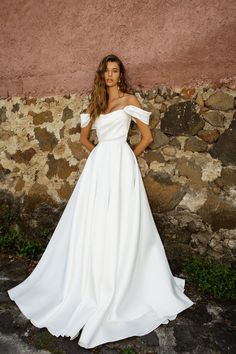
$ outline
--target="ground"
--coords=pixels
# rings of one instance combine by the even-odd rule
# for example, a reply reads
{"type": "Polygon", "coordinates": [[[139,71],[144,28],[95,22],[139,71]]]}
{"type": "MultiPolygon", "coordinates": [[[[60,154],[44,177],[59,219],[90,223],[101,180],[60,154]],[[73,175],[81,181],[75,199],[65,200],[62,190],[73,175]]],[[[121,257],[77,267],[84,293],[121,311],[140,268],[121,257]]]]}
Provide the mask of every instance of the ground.
{"type": "Polygon", "coordinates": [[[9,297],[6,291],[19,283],[30,273],[37,263],[36,261],[29,261],[19,257],[4,254],[0,256],[1,263],[0,268],[0,353],[9,354],[45,354],[49,353],[58,354],[81,354],[85,353],[106,354],[173,354],[177,353],[188,354],[236,354],[236,323],[235,325],[236,311],[235,305],[230,301],[216,301],[202,296],[186,282],[186,293],[196,304],[179,314],[175,320],[170,322],[166,325],[162,325],[151,333],[141,337],[131,337],[120,341],[107,343],[92,349],[85,349],[78,346],[78,337],[71,341],[68,337],[54,337],[44,328],[40,329],[35,327],[31,323],[20,311],[16,305],[9,297]]]}

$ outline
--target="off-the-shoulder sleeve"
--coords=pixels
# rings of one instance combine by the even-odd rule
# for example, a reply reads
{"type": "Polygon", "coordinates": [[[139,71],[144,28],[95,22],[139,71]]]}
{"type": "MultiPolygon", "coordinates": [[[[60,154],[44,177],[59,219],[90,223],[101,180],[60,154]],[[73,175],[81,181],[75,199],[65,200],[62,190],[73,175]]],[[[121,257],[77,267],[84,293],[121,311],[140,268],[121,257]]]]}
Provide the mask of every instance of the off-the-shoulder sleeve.
{"type": "Polygon", "coordinates": [[[132,120],[136,123],[136,118],[137,118],[146,124],[149,125],[150,114],[151,116],[152,112],[147,111],[133,105],[127,105],[124,109],[124,111],[130,115],[132,120]]]}
{"type": "MultiPolygon", "coordinates": [[[[80,116],[80,124],[82,128],[86,127],[88,124],[90,120],[90,116],[89,113],[81,113],[80,116]]],[[[96,129],[95,124],[94,122],[91,128],[92,129],[96,129]]]]}

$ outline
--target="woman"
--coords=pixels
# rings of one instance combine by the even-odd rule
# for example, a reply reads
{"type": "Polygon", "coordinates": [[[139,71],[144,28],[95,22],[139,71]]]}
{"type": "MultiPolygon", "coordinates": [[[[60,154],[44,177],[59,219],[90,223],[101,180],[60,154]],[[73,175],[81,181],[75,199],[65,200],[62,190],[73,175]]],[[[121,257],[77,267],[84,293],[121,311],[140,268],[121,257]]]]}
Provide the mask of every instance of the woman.
{"type": "Polygon", "coordinates": [[[72,339],[80,335],[78,344],[85,348],[92,348],[101,344],[133,336],[140,336],[149,333],[160,325],[176,318],[178,313],[190,307],[193,303],[184,293],[185,280],[172,275],[161,240],[154,222],[136,157],[153,141],[149,125],[150,112],[143,110],[137,98],[128,92],[125,69],[119,58],[110,54],[102,60],[96,73],[94,84],[87,112],[80,115],[81,123],[80,141],[90,152],[84,168],[55,230],[41,258],[31,274],[21,283],[8,291],[10,297],[33,324],[39,328],[45,327],[55,336],[67,336],[72,339]],[[142,136],[140,143],[132,150],[127,142],[127,137],[131,120],[137,124],[142,136]],[[89,140],[90,129],[96,129],[99,143],[95,146],[89,140]]]}

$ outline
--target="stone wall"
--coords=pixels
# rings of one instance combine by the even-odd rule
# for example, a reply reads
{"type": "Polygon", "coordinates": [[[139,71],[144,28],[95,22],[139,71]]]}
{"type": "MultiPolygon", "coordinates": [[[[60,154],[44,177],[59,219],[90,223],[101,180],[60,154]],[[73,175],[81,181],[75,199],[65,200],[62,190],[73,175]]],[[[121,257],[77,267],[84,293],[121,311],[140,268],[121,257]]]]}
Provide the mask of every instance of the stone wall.
{"type": "MultiPolygon", "coordinates": [[[[155,221],[167,251],[168,256],[174,261],[182,260],[192,254],[208,255],[230,262],[235,262],[236,238],[236,108],[235,100],[236,90],[226,87],[206,87],[174,89],[163,87],[157,87],[150,91],[137,91],[136,94],[144,108],[153,112],[150,121],[154,141],[138,159],[139,164],[155,221]]],[[[89,151],[79,143],[80,131],[80,122],[79,115],[87,105],[87,96],[68,95],[43,98],[25,98],[15,97],[0,100],[0,141],[1,151],[0,172],[1,190],[0,194],[1,208],[1,223],[7,216],[6,207],[14,212],[13,222],[15,227],[22,229],[32,236],[39,237],[47,230],[53,231],[77,181],[84,167],[89,151]]],[[[132,120],[128,138],[129,144],[133,147],[141,137],[136,125],[132,120]]],[[[90,140],[97,144],[96,131],[92,130],[90,140]]]]}

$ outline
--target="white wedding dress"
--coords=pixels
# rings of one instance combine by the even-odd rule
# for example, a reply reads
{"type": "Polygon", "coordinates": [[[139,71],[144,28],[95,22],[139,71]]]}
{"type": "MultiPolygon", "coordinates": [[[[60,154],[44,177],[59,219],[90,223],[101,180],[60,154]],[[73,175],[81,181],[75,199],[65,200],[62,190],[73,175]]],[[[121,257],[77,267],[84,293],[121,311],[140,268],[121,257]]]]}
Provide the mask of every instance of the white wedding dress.
{"type": "MultiPolygon", "coordinates": [[[[185,280],[172,275],[160,237],[154,222],[136,157],[126,140],[131,120],[139,119],[148,125],[151,113],[133,105],[128,105],[119,110],[100,115],[92,126],[97,131],[98,143],[90,153],[82,172],[51,238],[40,260],[30,275],[22,282],[8,291],[10,298],[15,301],[22,313],[38,328],[46,327],[53,336],[67,336],[74,340],[82,329],[78,344],[85,348],[92,348],[101,344],[134,336],[141,336],[146,334],[176,318],[177,314],[195,304],[184,294],[185,280]]],[[[88,124],[90,117],[88,113],[82,113],[79,118],[82,128],[88,124]]]]}

